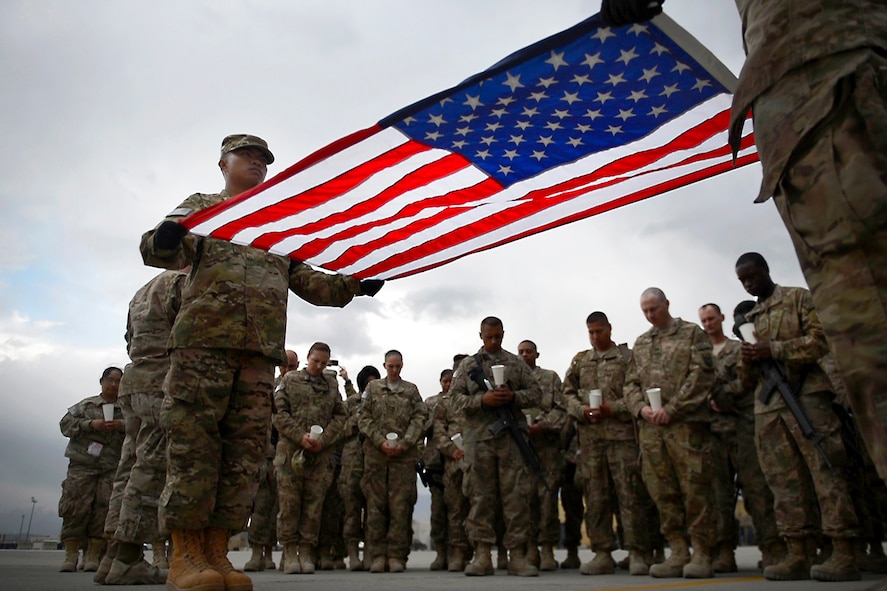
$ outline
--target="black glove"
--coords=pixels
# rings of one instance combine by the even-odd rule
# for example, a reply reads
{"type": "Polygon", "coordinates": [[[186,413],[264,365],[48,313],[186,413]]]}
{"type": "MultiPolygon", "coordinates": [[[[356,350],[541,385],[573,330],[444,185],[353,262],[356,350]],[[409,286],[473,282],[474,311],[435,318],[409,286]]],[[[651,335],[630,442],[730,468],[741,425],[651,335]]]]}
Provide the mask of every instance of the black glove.
{"type": "Polygon", "coordinates": [[[371,297],[378,293],[384,284],[384,280],[372,279],[366,279],[364,280],[360,280],[359,283],[362,293],[371,297]]]}
{"type": "Polygon", "coordinates": [[[155,231],[154,238],[154,244],[156,248],[164,250],[172,250],[177,249],[184,236],[188,233],[188,229],[174,221],[166,220],[159,225],[155,231]]]}
{"type": "Polygon", "coordinates": [[[661,13],[664,0],[602,0],[601,13],[601,19],[606,26],[620,27],[628,24],[646,21],[661,13]]]}

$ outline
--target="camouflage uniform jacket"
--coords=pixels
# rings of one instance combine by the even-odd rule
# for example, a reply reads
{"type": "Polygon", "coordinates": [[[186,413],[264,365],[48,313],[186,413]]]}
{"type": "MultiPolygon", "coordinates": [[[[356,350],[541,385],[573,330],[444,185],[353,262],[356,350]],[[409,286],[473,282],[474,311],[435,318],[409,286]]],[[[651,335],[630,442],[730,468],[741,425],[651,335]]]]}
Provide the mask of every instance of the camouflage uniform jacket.
{"type": "Polygon", "coordinates": [[[416,461],[419,456],[429,413],[416,385],[401,379],[394,389],[389,388],[387,378],[372,380],[367,386],[366,394],[358,421],[359,430],[365,436],[364,449],[370,448],[381,454],[379,449],[386,440],[386,435],[392,432],[398,435],[398,443],[405,451],[397,460],[412,458],[416,461]]]}
{"type": "Polygon", "coordinates": [[[167,348],[171,329],[181,303],[182,288],[186,275],[178,271],[164,271],[155,277],[137,291],[130,302],[125,337],[127,345],[127,352],[132,362],[126,367],[119,387],[119,396],[142,392],[162,392],[163,382],[170,365],[167,348]]]}
{"type": "MultiPolygon", "coordinates": [[[[308,265],[254,248],[189,233],[175,250],[159,250],[154,243],[154,229],[142,235],[140,248],[145,264],[168,269],[180,269],[190,263],[192,268],[183,289],[182,304],[170,334],[169,348],[212,348],[241,350],[261,353],[281,365],[285,360],[284,344],[286,323],[287,288],[311,304],[344,307],[354,296],[361,294],[358,280],[349,276],[328,274],[311,269],[308,265]]],[[[229,196],[224,191],[219,194],[193,194],[165,219],[177,222],[187,215],[223,201],[229,196]]]]}
{"type": "Polygon", "coordinates": [[[573,357],[565,377],[563,393],[569,413],[576,421],[582,439],[621,440],[632,440],[636,439],[634,419],[623,393],[626,373],[631,355],[629,349],[614,345],[601,354],[592,348],[578,353],[573,357]],[[593,389],[600,389],[604,400],[609,402],[611,409],[611,417],[594,424],[588,422],[583,413],[583,407],[588,406],[587,392],[583,392],[584,396],[580,397],[579,390],[587,391],[593,389]]]}
{"type": "Polygon", "coordinates": [[[345,388],[346,394],[345,409],[348,416],[343,433],[344,443],[341,454],[341,462],[343,467],[347,467],[354,472],[363,472],[363,454],[358,425],[358,421],[363,399],[363,393],[356,392],[352,384],[346,383],[345,388]]]}
{"type": "Polygon", "coordinates": [[[887,11],[883,0],[735,0],[742,23],[743,40],[747,55],[733,99],[730,141],[735,150],[738,145],[742,123],[753,104],[780,82],[789,81],[773,106],[775,116],[766,115],[759,122],[759,105],[754,105],[756,142],[764,172],[761,189],[757,201],[766,200],[772,193],[795,147],[824,118],[834,105],[835,98],[833,90],[837,81],[851,73],[863,59],[851,50],[866,48],[887,50],[887,11]]]}
{"type": "Polygon", "coordinates": [[[456,398],[449,392],[442,396],[438,403],[434,408],[433,417],[433,435],[436,446],[447,460],[453,460],[457,447],[451,438],[457,434],[462,434],[464,413],[459,404],[460,400],[464,403],[464,398],[456,398]]]}
{"type": "Polygon", "coordinates": [[[639,417],[643,407],[647,405],[645,390],[654,387],[661,388],[662,406],[672,421],[691,422],[709,422],[711,418],[708,397],[715,380],[711,343],[708,336],[698,325],[675,318],[671,326],[662,330],[652,327],[635,341],[627,373],[624,394],[633,416],[639,417]]]}
{"type": "MultiPolygon", "coordinates": [[[[795,287],[783,287],[777,285],[769,298],[757,304],[746,316],[754,325],[759,340],[770,341],[772,358],[783,364],[788,382],[794,389],[803,375],[803,380],[800,395],[833,390],[833,385],[817,362],[829,351],[823,330],[813,305],[812,296],[808,290],[795,287]]],[[[758,384],[755,393],[755,413],[759,414],[786,408],[785,402],[777,392],[772,393],[768,404],[764,404],[758,399],[762,383],[761,378],[754,371],[753,366],[739,361],[739,371],[746,383],[757,380],[758,384]]]]}
{"type": "MultiPolygon", "coordinates": [[[[98,395],[83,400],[71,407],[60,421],[60,429],[62,434],[69,439],[64,455],[73,463],[89,466],[100,471],[115,470],[119,461],[124,435],[123,431],[106,432],[93,430],[89,423],[94,419],[104,420],[102,405],[108,402],[98,395]],[[87,452],[93,442],[100,444],[100,455],[94,456],[87,452]]],[[[119,406],[115,404],[115,420],[122,420],[122,412],[119,406]]]]}
{"type": "MultiPolygon", "coordinates": [[[[519,357],[502,349],[492,355],[481,348],[478,352],[481,356],[484,373],[492,383],[492,375],[491,366],[496,365],[504,365],[507,384],[515,395],[511,405],[507,407],[520,429],[526,432],[527,424],[520,410],[537,406],[541,403],[542,393],[541,388],[530,367],[519,357]]],[[[451,387],[451,395],[455,397],[466,397],[465,401],[458,403],[464,412],[463,433],[463,441],[468,444],[495,438],[489,429],[497,420],[495,412],[483,406],[481,399],[486,390],[469,378],[467,373],[477,365],[474,356],[469,356],[460,363],[451,387]]],[[[510,437],[506,432],[502,432],[499,437],[510,437]]]]}
{"type": "MultiPolygon", "coordinates": [[[[277,454],[286,458],[291,457],[293,453],[301,448],[300,442],[304,434],[309,432],[311,425],[320,425],[324,430],[320,437],[323,444],[323,449],[318,456],[327,456],[335,453],[336,443],[344,429],[347,416],[338,387],[338,382],[334,374],[323,372],[321,376],[313,376],[303,369],[286,372],[274,394],[274,399],[277,412],[273,417],[273,422],[280,435],[277,447],[277,454]]],[[[306,463],[313,454],[305,452],[306,463]]]]}
{"type": "Polygon", "coordinates": [[[567,416],[562,397],[563,384],[556,371],[535,367],[533,373],[539,384],[542,392],[541,401],[538,406],[523,409],[523,413],[533,419],[534,423],[541,427],[543,434],[533,439],[534,443],[538,442],[546,446],[562,447],[562,432],[567,420],[567,416]]]}
{"type": "Polygon", "coordinates": [[[425,463],[427,468],[434,469],[443,469],[443,458],[434,436],[434,424],[433,419],[436,408],[443,400],[444,394],[440,393],[429,397],[424,401],[428,410],[428,417],[424,434],[425,442],[422,458],[425,463]]]}
{"type": "Polygon", "coordinates": [[[736,415],[753,406],[753,391],[744,387],[738,375],[737,366],[741,349],[741,342],[733,339],[728,338],[719,352],[714,355],[714,362],[716,374],[716,381],[709,398],[717,405],[719,412],[712,412],[712,431],[719,433],[728,433],[736,430],[736,415]]]}

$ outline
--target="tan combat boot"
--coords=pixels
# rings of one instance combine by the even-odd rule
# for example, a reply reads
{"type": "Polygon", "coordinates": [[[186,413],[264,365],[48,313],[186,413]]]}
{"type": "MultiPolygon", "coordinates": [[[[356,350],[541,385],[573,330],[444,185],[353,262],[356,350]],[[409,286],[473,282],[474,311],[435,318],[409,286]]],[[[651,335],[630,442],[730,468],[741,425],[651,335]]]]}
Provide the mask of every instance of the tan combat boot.
{"type": "Polygon", "coordinates": [[[166,570],[169,568],[169,564],[167,554],[166,543],[163,539],[152,543],[152,565],[157,567],[162,570],[166,570]]]}
{"type": "Polygon", "coordinates": [[[733,573],[738,571],[738,567],[735,560],[735,554],[733,544],[729,542],[722,542],[718,544],[717,553],[712,562],[712,566],[715,573],[733,573]]]}
{"type": "Polygon", "coordinates": [[[251,550],[251,558],[245,563],[243,571],[248,572],[257,572],[265,570],[264,550],[262,546],[257,544],[253,544],[251,550]]]}
{"type": "Polygon", "coordinates": [[[809,578],[810,574],[810,566],[807,555],[805,540],[804,538],[786,538],[787,551],[785,557],[778,563],[764,568],[763,574],[766,579],[771,580],[783,581],[788,580],[805,580],[809,578]]]}
{"type": "Polygon", "coordinates": [[[553,571],[558,569],[558,562],[555,560],[553,552],[553,544],[543,544],[541,548],[540,559],[540,563],[539,567],[540,571],[553,571]]]}
{"type": "Polygon", "coordinates": [[[510,550],[509,557],[508,574],[526,577],[534,577],[539,575],[539,571],[537,567],[528,561],[526,554],[523,548],[514,548],[510,550]]]}
{"type": "Polygon", "coordinates": [[[480,542],[476,545],[474,559],[465,567],[464,572],[466,576],[486,576],[494,574],[494,570],[491,557],[491,544],[480,542]]]}
{"type": "Polygon", "coordinates": [[[264,553],[264,564],[265,570],[276,570],[276,565],[273,559],[273,545],[269,544],[263,545],[264,553]]]}
{"type": "Polygon", "coordinates": [[[380,573],[384,573],[386,568],[386,558],[385,554],[380,553],[374,555],[369,569],[371,573],[377,574],[380,573]]]}
{"type": "Polygon", "coordinates": [[[204,530],[173,530],[170,535],[173,542],[173,552],[166,584],[167,591],[186,591],[190,590],[209,591],[225,591],[225,581],[222,575],[209,566],[204,555],[204,530]]]}
{"type": "Polygon", "coordinates": [[[584,575],[596,575],[613,574],[616,568],[616,564],[612,556],[610,551],[601,550],[596,552],[592,560],[584,564],[580,568],[580,573],[584,575]]]}
{"type": "Polygon", "coordinates": [[[763,569],[769,566],[774,565],[780,562],[785,558],[787,550],[786,548],[786,544],[782,539],[765,544],[761,550],[762,558],[759,564],[759,568],[763,569]]]}
{"type": "Polygon", "coordinates": [[[508,550],[504,546],[500,545],[497,548],[497,563],[496,568],[500,570],[507,570],[508,566],[508,550]]]}
{"type": "Polygon", "coordinates": [[[156,585],[163,584],[167,579],[167,571],[158,568],[148,563],[145,559],[141,543],[135,543],[119,542],[119,548],[107,574],[105,578],[105,585],[156,585]]]}
{"type": "Polygon", "coordinates": [[[526,548],[525,555],[527,562],[534,566],[538,568],[541,562],[541,559],[538,546],[535,541],[526,543],[526,548]]]}
{"type": "Polygon", "coordinates": [[[359,571],[363,570],[363,564],[359,556],[359,545],[357,541],[350,541],[346,543],[346,548],[348,555],[349,569],[352,571],[359,571]]]}
{"type": "Polygon", "coordinates": [[[436,556],[429,567],[431,571],[435,571],[446,570],[448,565],[447,558],[447,545],[440,542],[434,542],[434,548],[436,552],[436,556]]]}
{"type": "Polygon", "coordinates": [[[223,577],[225,591],[253,591],[252,581],[249,576],[234,568],[228,558],[228,544],[230,537],[230,533],[228,529],[217,527],[211,527],[204,530],[204,555],[209,566],[223,577]]]}
{"type": "Polygon", "coordinates": [[[861,574],[856,565],[850,538],[832,538],[832,552],[829,558],[822,564],[813,566],[810,570],[810,577],[819,581],[839,582],[844,581],[856,581],[861,580],[861,574]]]}
{"type": "Polygon", "coordinates": [[[317,566],[318,570],[335,570],[335,563],[332,557],[333,548],[328,546],[323,546],[318,548],[317,566]]]}
{"type": "Polygon", "coordinates": [[[644,553],[636,549],[630,549],[628,557],[629,559],[629,565],[628,569],[631,576],[645,576],[649,574],[649,566],[647,563],[644,553]]]}
{"type": "Polygon", "coordinates": [[[578,546],[567,546],[567,558],[563,561],[559,565],[561,569],[576,569],[580,567],[581,563],[580,559],[578,555],[578,546]]]}
{"type": "Polygon", "coordinates": [[[315,572],[314,555],[313,557],[314,547],[312,544],[302,543],[299,547],[299,561],[301,568],[301,574],[314,574],[315,572]]]}
{"type": "Polygon", "coordinates": [[[99,566],[105,551],[106,544],[104,539],[98,538],[89,538],[87,549],[84,555],[84,564],[83,568],[84,572],[96,572],[99,566]]]}
{"type": "Polygon", "coordinates": [[[710,548],[703,540],[693,537],[692,542],[693,550],[692,557],[689,563],[684,566],[683,571],[683,577],[690,579],[710,578],[714,575],[710,548]]]}
{"type": "Polygon", "coordinates": [[[284,544],[283,555],[281,561],[284,574],[301,574],[301,567],[299,557],[299,546],[297,542],[289,542],[284,544]]]}
{"type": "Polygon", "coordinates": [[[76,572],[79,553],[79,542],[75,540],[64,540],[65,556],[61,565],[60,564],[59,572],[76,572]]]}
{"type": "Polygon", "coordinates": [[[116,554],[118,547],[118,542],[115,540],[110,540],[107,544],[105,552],[93,579],[97,584],[105,584],[106,578],[116,554]]]}
{"type": "Polygon", "coordinates": [[[401,573],[405,571],[406,567],[406,560],[401,557],[389,557],[387,561],[388,571],[392,573],[401,573]]]}
{"type": "Polygon", "coordinates": [[[464,572],[466,564],[465,559],[465,549],[460,546],[449,546],[448,555],[448,566],[447,568],[448,572],[464,572]]]}
{"type": "Polygon", "coordinates": [[[684,576],[683,571],[684,566],[690,562],[690,557],[687,539],[682,536],[673,536],[668,538],[671,553],[668,559],[661,563],[652,565],[649,570],[650,577],[659,578],[679,578],[684,576]]]}

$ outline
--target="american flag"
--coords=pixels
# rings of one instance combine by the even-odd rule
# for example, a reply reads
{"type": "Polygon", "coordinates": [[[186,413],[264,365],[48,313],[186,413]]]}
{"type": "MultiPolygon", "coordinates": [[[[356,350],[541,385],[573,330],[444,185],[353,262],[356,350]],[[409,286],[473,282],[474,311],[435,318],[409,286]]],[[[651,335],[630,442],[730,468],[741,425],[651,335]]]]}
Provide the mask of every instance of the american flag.
{"type": "Polygon", "coordinates": [[[758,160],[748,120],[741,149],[735,163],[727,144],[730,101],[736,79],[724,65],[664,13],[649,22],[613,29],[601,25],[598,15],[521,50],[458,85],[398,111],[377,124],[333,142],[251,190],[185,218],[182,223],[193,232],[267,250],[332,271],[367,278],[391,279],[412,275],[497,246],[659,194],[758,160]]]}

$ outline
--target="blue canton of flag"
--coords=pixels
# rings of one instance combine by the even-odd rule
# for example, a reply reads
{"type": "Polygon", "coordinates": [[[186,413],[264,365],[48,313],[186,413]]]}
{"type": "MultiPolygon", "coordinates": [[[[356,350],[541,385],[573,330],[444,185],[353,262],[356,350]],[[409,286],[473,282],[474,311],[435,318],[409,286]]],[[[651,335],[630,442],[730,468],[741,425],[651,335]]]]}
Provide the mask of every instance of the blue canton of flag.
{"type": "Polygon", "coordinates": [[[599,28],[553,50],[478,81],[440,100],[437,104],[407,116],[394,126],[418,142],[461,154],[504,186],[590,154],[634,141],[698,103],[727,90],[679,46],[657,28],[637,23],[618,35],[609,28],[599,28]]]}

